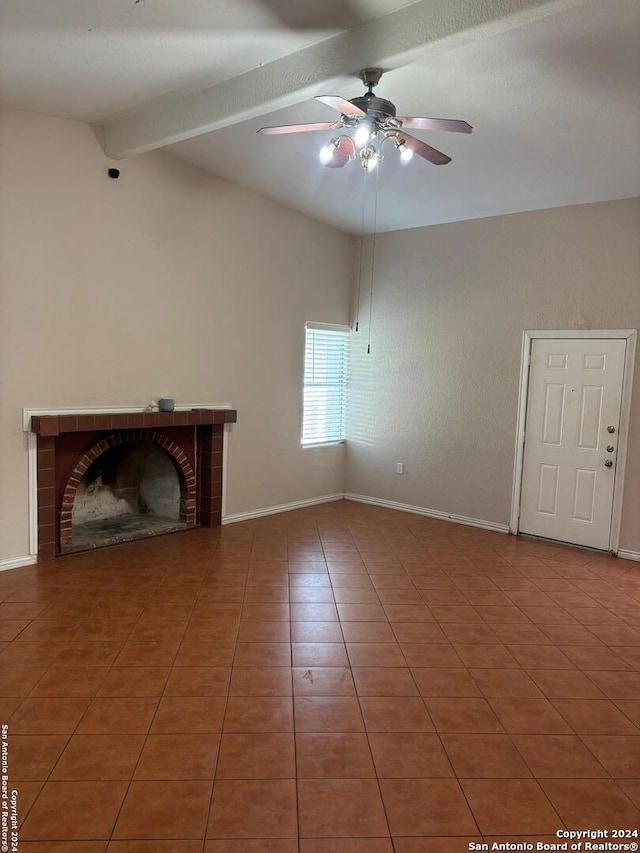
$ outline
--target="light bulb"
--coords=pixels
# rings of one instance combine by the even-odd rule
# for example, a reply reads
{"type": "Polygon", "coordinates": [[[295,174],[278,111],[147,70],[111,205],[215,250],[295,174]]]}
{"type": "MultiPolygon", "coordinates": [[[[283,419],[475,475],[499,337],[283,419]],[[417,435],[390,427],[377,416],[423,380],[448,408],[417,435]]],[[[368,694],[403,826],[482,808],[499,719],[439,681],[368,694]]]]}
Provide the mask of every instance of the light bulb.
{"type": "Polygon", "coordinates": [[[400,147],[400,157],[402,162],[408,162],[412,159],[414,152],[403,143],[400,147]]]}
{"type": "Polygon", "coordinates": [[[371,132],[369,126],[365,124],[361,124],[358,128],[354,136],[354,140],[357,146],[361,147],[367,144],[371,136],[371,132]]]}
{"type": "Polygon", "coordinates": [[[332,160],[335,149],[335,145],[329,144],[323,147],[320,151],[318,156],[320,161],[323,165],[326,165],[332,160]]]}

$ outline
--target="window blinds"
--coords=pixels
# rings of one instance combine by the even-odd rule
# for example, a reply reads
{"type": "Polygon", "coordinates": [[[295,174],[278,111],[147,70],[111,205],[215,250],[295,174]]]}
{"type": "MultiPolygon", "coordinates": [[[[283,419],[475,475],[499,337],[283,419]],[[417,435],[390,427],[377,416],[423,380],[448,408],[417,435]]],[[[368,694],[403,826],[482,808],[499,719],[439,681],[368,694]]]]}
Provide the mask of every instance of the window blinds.
{"type": "Polygon", "coordinates": [[[347,327],[334,327],[308,323],[306,327],[304,368],[302,444],[306,446],[340,441],[344,440],[347,345],[349,331],[347,327]]]}

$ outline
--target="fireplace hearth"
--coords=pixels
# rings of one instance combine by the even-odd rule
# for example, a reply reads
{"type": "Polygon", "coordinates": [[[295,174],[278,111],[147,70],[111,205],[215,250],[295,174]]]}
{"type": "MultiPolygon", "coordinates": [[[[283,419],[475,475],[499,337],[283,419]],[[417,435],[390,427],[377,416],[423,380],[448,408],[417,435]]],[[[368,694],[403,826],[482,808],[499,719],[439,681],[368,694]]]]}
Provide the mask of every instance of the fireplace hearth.
{"type": "Polygon", "coordinates": [[[224,425],[237,421],[237,411],[229,409],[195,409],[168,413],[103,413],[95,415],[71,414],[31,417],[31,429],[37,436],[38,555],[43,559],[201,526],[218,526],[221,522],[224,425]]]}

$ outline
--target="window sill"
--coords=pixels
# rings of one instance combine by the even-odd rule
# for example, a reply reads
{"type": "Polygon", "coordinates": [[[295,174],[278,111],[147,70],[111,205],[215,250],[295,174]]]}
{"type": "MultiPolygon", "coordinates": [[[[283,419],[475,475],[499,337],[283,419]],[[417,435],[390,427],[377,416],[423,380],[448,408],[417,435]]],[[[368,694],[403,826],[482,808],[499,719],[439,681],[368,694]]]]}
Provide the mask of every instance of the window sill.
{"type": "Polygon", "coordinates": [[[301,444],[302,449],[306,450],[318,448],[336,447],[345,444],[345,440],[343,439],[338,441],[331,441],[318,443],[308,444],[301,444]]]}

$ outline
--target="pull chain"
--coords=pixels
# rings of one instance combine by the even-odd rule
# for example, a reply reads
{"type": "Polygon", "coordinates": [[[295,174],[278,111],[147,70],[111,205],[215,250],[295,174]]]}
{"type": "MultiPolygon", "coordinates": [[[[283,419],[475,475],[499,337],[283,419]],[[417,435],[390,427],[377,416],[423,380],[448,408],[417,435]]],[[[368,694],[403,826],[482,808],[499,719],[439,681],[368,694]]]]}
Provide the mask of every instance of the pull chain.
{"type": "Polygon", "coordinates": [[[370,292],[369,317],[367,353],[368,355],[371,351],[371,337],[372,315],[373,290],[374,286],[375,263],[376,249],[377,217],[378,185],[378,171],[376,170],[374,189],[374,209],[373,232],[373,237],[371,263],[370,292]]]}
{"type": "Polygon", "coordinates": [[[364,175],[363,192],[362,211],[360,235],[360,247],[358,269],[357,276],[358,280],[355,330],[357,333],[359,329],[360,301],[362,274],[364,247],[364,232],[366,201],[367,179],[367,171],[364,175]]]}

